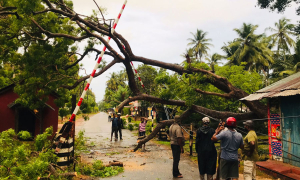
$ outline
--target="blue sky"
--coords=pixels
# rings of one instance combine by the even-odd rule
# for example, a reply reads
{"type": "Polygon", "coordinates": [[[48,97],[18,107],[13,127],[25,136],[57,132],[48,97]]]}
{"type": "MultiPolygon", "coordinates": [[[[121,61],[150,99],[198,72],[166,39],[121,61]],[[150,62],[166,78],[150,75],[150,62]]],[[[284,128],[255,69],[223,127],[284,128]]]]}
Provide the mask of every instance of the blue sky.
{"type": "MultiPolygon", "coordinates": [[[[208,32],[208,38],[212,39],[213,46],[208,54],[218,53],[222,54],[221,48],[225,42],[231,41],[237,37],[233,29],[241,27],[244,22],[259,25],[257,33],[264,33],[267,27],[274,27],[274,23],[283,17],[291,19],[292,23],[296,23],[300,18],[295,13],[296,6],[294,4],[283,13],[280,14],[256,7],[257,0],[153,0],[149,1],[141,0],[129,0],[118,25],[116,31],[121,34],[128,40],[132,48],[134,54],[136,55],[172,63],[180,63],[184,60],[180,55],[184,52],[187,47],[187,39],[192,37],[191,32],[195,33],[198,28],[208,32]]],[[[105,92],[106,82],[110,73],[118,71],[123,68],[122,64],[117,64],[100,76],[94,79],[90,87],[95,94],[97,101],[102,100],[105,92]]],[[[95,0],[102,7],[107,8],[106,18],[116,18],[123,4],[124,0],[95,0]]],[[[73,0],[74,4],[74,8],[77,13],[88,15],[92,14],[92,10],[97,8],[92,0],[73,0]]],[[[91,72],[95,64],[95,54],[92,54],[81,62],[87,73],[91,72]]],[[[85,44],[79,44],[80,49],[83,50],[85,44]]],[[[108,63],[111,59],[108,57],[104,57],[108,63]]],[[[79,73],[85,75],[84,70],[79,73]]],[[[96,48],[102,49],[103,45],[96,48]]],[[[135,63],[136,68],[139,63],[135,63]]]]}

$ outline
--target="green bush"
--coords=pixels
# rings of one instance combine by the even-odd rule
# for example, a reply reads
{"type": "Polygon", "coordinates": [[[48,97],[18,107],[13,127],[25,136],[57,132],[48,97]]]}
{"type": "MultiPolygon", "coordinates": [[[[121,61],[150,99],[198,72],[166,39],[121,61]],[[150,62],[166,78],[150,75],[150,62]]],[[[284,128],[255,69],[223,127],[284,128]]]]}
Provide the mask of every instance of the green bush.
{"type": "Polygon", "coordinates": [[[132,131],[134,128],[135,127],[131,124],[128,124],[128,130],[132,131]]]}
{"type": "Polygon", "coordinates": [[[134,126],[135,129],[138,129],[139,127],[139,123],[135,123],[134,126]]]}
{"type": "Polygon", "coordinates": [[[150,122],[148,122],[146,126],[146,133],[147,135],[151,133],[152,131],[152,123],[150,122]]]}
{"type": "Polygon", "coordinates": [[[130,108],[129,107],[127,108],[123,108],[122,113],[122,115],[128,115],[126,114],[130,115],[130,108]]]}
{"type": "Polygon", "coordinates": [[[128,122],[130,123],[132,121],[132,117],[128,117],[128,122]]]}
{"type": "Polygon", "coordinates": [[[90,116],[88,115],[83,114],[82,116],[85,121],[87,121],[91,118],[88,117],[90,116]]]}
{"type": "Polygon", "coordinates": [[[122,118],[123,124],[123,128],[124,130],[127,124],[127,122],[125,118],[122,118]]]}
{"type": "MultiPolygon", "coordinates": [[[[29,142],[19,141],[18,138],[13,129],[9,129],[0,133],[0,179],[22,179],[27,180],[36,179],[39,177],[47,177],[49,173],[49,168],[50,163],[56,163],[57,157],[54,152],[50,147],[50,140],[47,138],[36,138],[33,142],[29,142]],[[34,145],[39,144],[44,144],[41,148],[34,149],[33,143],[34,145]],[[38,150],[43,149],[43,152],[38,150]]],[[[48,127],[43,134],[48,137],[49,132],[52,136],[53,129],[48,127]]],[[[25,137],[27,138],[29,132],[23,132],[18,134],[20,138],[25,137]]],[[[49,178],[50,180],[59,179],[63,179],[60,177],[55,177],[52,174],[49,178]]]]}
{"type": "Polygon", "coordinates": [[[48,128],[47,127],[44,133],[42,134],[40,134],[36,136],[34,146],[35,144],[35,148],[37,151],[41,151],[43,148],[43,147],[47,145],[47,146],[51,144],[50,143],[48,139],[48,137],[52,136],[53,132],[53,128],[52,126],[48,128]]]}
{"type": "Polygon", "coordinates": [[[27,131],[21,131],[17,134],[18,138],[19,138],[23,140],[28,140],[32,138],[30,133],[27,131]]]}
{"type": "Polygon", "coordinates": [[[84,135],[85,131],[83,130],[82,132],[82,130],[78,132],[78,134],[75,139],[75,149],[78,150],[86,150],[87,148],[85,144],[86,144],[86,137],[84,137],[84,135]]]}

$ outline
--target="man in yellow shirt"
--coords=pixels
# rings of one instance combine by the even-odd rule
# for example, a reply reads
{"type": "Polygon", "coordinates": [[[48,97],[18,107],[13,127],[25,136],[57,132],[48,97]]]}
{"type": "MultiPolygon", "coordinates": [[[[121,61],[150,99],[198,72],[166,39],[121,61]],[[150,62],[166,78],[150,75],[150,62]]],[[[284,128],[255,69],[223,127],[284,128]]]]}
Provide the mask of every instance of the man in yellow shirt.
{"type": "Polygon", "coordinates": [[[244,148],[243,152],[244,168],[244,180],[255,180],[256,178],[256,160],[257,162],[259,158],[258,153],[258,141],[257,136],[254,130],[253,131],[254,125],[252,120],[248,120],[245,122],[243,122],[245,128],[248,132],[248,133],[244,139],[244,148]]]}

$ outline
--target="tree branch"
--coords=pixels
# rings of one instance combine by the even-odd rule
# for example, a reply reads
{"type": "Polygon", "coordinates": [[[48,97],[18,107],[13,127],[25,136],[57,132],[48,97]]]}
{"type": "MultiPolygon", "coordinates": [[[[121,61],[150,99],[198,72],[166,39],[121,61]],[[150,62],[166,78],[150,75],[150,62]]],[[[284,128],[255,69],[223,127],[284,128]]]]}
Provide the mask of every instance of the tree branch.
{"type": "MultiPolygon", "coordinates": [[[[192,105],[191,108],[191,110],[195,110],[194,111],[203,113],[218,119],[225,119],[229,117],[234,117],[238,120],[241,120],[255,118],[259,117],[252,112],[246,113],[235,113],[227,111],[219,111],[213,110],[200,106],[196,105],[192,105]]],[[[125,105],[126,105],[130,102],[137,100],[145,100],[151,102],[162,104],[175,105],[179,106],[183,106],[187,107],[186,102],[181,100],[164,100],[160,98],[153,96],[145,94],[141,94],[127,99],[122,102],[116,109],[118,112],[122,112],[121,111],[125,105]]]]}
{"type": "Polygon", "coordinates": [[[49,8],[53,8],[53,7],[50,1],[48,0],[43,0],[49,8]]]}
{"type": "Polygon", "coordinates": [[[45,34],[50,37],[63,37],[74,40],[75,41],[80,41],[89,37],[91,37],[87,35],[79,37],[74,36],[66,34],[58,33],[52,33],[48,31],[47,31],[40,26],[33,18],[31,18],[32,22],[45,34]]]}
{"type": "Polygon", "coordinates": [[[50,9],[46,9],[42,11],[33,12],[34,15],[40,14],[52,11],[50,9]]]}
{"type": "Polygon", "coordinates": [[[105,19],[103,14],[100,8],[96,2],[97,1],[93,0],[96,5],[97,6],[99,11],[100,11],[101,14],[104,22],[105,24],[105,19]]]}
{"type": "Polygon", "coordinates": [[[156,125],[155,129],[147,136],[143,139],[139,141],[138,142],[137,146],[135,147],[133,151],[135,152],[136,151],[140,148],[141,148],[143,144],[144,144],[155,137],[156,135],[160,130],[161,129],[165,128],[165,126],[169,126],[173,124],[176,121],[173,119],[169,120],[162,121],[156,125]]]}
{"type": "Polygon", "coordinates": [[[7,15],[16,15],[17,19],[19,19],[20,18],[17,12],[5,11],[1,11],[0,14],[0,16],[7,15]]]}
{"type": "MultiPolygon", "coordinates": [[[[100,51],[94,48],[90,48],[88,49],[81,55],[80,55],[81,57],[74,62],[74,63],[63,68],[61,69],[66,70],[73,67],[79,63],[79,62],[83,60],[86,55],[90,52],[93,51],[97,52],[97,54],[101,54],[102,51],[100,51]]],[[[116,57],[110,52],[105,51],[105,53],[103,54],[109,55],[113,57],[116,57]]]]}
{"type": "MultiPolygon", "coordinates": [[[[86,75],[88,76],[85,76],[77,80],[72,86],[67,85],[63,85],[60,87],[65,88],[70,90],[75,88],[83,81],[84,81],[90,77],[90,75],[86,75]]],[[[107,70],[113,66],[115,64],[120,62],[122,62],[117,59],[114,59],[114,60],[102,69],[97,73],[96,72],[94,78],[102,74],[107,70]]]]}
{"type": "Polygon", "coordinates": [[[15,10],[18,8],[16,7],[0,7],[0,11],[4,11],[15,10]]]}
{"type": "MultiPolygon", "coordinates": [[[[146,58],[137,56],[133,56],[135,57],[131,57],[132,61],[136,61],[155,66],[171,70],[181,75],[184,73],[190,74],[195,73],[201,73],[208,76],[206,79],[207,82],[213,85],[217,88],[225,92],[230,94],[232,99],[238,100],[249,95],[249,94],[242,90],[234,86],[225,78],[217,75],[209,71],[202,69],[192,68],[188,69],[184,69],[182,66],[174,64],[159,61],[146,58]]],[[[266,114],[267,107],[263,104],[258,101],[245,101],[244,103],[251,111],[256,113],[258,117],[266,117],[267,112],[266,114]]]]}

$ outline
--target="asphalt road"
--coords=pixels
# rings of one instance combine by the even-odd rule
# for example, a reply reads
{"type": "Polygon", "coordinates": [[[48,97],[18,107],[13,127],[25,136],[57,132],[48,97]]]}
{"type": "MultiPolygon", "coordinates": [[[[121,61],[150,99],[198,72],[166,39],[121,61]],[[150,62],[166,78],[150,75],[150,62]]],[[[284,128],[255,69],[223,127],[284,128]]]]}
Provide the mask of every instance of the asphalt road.
{"type": "MultiPolygon", "coordinates": [[[[85,130],[85,136],[89,138],[90,143],[95,144],[90,153],[83,155],[85,161],[91,162],[96,159],[102,160],[106,164],[114,160],[120,161],[124,163],[124,172],[114,177],[105,178],[105,179],[116,180],[122,179],[127,180],[166,180],[175,179],[172,175],[172,153],[170,147],[159,145],[149,141],[146,145],[146,152],[129,152],[134,148],[137,143],[137,136],[135,131],[130,131],[126,129],[122,129],[123,135],[123,140],[114,141],[110,141],[111,126],[111,122],[108,122],[108,115],[105,113],[100,113],[90,117],[90,120],[82,123],[78,126],[76,126],[76,131],[85,130]]],[[[191,161],[188,157],[182,156],[179,166],[180,171],[184,177],[180,179],[191,180],[200,179],[197,165],[191,161]]]]}

